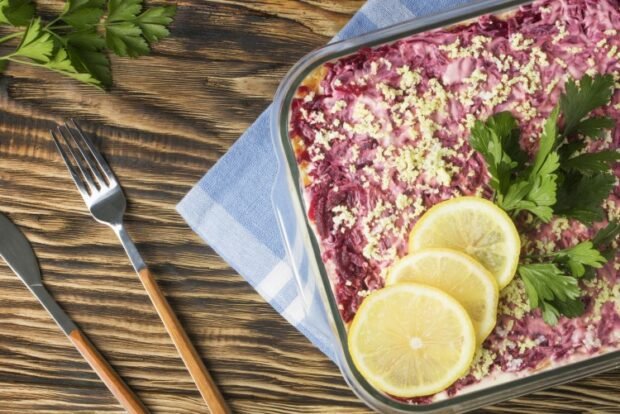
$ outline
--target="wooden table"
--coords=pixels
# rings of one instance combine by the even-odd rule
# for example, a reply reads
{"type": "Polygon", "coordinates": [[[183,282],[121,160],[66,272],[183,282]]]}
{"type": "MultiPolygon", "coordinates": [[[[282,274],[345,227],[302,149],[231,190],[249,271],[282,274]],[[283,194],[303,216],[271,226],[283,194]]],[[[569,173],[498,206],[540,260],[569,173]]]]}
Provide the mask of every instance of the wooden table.
{"type": "MultiPolygon", "coordinates": [[[[201,413],[208,412],[111,230],[93,222],[50,141],[47,130],[64,118],[77,116],[96,139],[121,181],[129,199],[128,228],[236,413],[360,413],[368,411],[343,382],[336,367],[257,295],[254,290],[193,233],[175,211],[175,205],[195,182],[207,171],[269,103],[281,77],[302,55],[327,42],[362,4],[364,0],[264,0],[258,1],[182,0],[171,38],[160,44],[153,55],[137,60],[113,59],[115,85],[108,94],[35,68],[12,66],[1,79],[0,112],[0,208],[25,231],[39,257],[44,279],[54,295],[155,413],[201,413]]],[[[7,266],[0,265],[0,413],[52,413],[121,412],[115,400],[7,266]]],[[[484,412],[620,412],[620,370],[491,407],[484,412]]]]}

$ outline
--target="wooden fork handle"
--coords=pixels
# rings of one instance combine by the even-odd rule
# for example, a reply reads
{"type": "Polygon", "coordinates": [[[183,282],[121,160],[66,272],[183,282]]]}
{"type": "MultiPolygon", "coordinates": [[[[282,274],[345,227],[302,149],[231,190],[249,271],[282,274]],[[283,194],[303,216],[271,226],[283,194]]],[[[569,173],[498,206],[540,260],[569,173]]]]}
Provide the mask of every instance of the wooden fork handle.
{"type": "Polygon", "coordinates": [[[111,392],[126,411],[131,414],[148,414],[149,412],[135,394],[114,370],[80,329],[74,329],[68,336],[70,340],[83,357],[97,374],[111,392]]]}
{"type": "Polygon", "coordinates": [[[203,362],[164,295],[148,268],[142,268],[138,273],[141,281],[174,344],[197,387],[212,414],[229,414],[231,412],[217,386],[207,370],[203,362]]]}

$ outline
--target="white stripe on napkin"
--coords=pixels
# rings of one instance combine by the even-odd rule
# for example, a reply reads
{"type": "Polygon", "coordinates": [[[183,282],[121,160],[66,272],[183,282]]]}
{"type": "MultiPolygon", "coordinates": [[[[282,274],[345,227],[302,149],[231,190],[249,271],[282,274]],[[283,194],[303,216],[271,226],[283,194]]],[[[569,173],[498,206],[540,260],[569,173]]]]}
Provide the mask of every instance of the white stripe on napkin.
{"type": "Polygon", "coordinates": [[[291,279],[293,272],[289,265],[281,260],[257,285],[256,289],[267,302],[271,302],[291,279]]]}
{"type": "Polygon", "coordinates": [[[282,314],[289,322],[295,326],[300,325],[305,318],[305,312],[304,303],[301,296],[297,296],[286,308],[282,313],[282,314]]]}

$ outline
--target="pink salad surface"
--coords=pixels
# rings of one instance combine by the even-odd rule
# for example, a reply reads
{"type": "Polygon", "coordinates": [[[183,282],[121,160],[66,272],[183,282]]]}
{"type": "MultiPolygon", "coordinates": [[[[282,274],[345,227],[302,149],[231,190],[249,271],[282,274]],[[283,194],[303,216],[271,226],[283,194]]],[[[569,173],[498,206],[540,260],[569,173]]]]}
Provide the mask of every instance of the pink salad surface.
{"type": "MultiPolygon", "coordinates": [[[[407,253],[407,236],[419,217],[437,202],[463,195],[491,196],[484,160],[468,145],[469,130],[476,119],[485,120],[494,113],[508,110],[518,117],[523,133],[522,147],[531,153],[536,150],[543,123],[557,102],[567,79],[579,79],[585,74],[613,74],[617,90],[612,103],[603,112],[620,122],[620,2],[616,0],[541,0],[503,17],[483,16],[472,23],[411,36],[388,45],[365,49],[323,66],[300,87],[291,109],[290,134],[304,178],[308,215],[319,238],[322,256],[330,275],[342,318],[349,323],[366,295],[383,286],[385,274],[393,262],[407,253]]],[[[555,327],[543,323],[539,310],[530,311],[522,282],[517,278],[502,291],[497,326],[478,353],[471,371],[442,395],[449,396],[474,388],[475,384],[495,378],[514,377],[618,349],[620,344],[620,253],[592,279],[581,281],[587,312],[577,319],[562,318],[555,327]]],[[[520,229],[525,253],[545,252],[568,247],[591,237],[606,221],[589,228],[575,221],[557,218],[550,223],[533,226],[523,222],[520,229]]],[[[588,143],[590,150],[620,148],[620,126],[602,139],[588,143]]],[[[610,221],[620,219],[620,184],[603,206],[610,221]]],[[[430,402],[440,397],[431,396],[411,402],[430,402]]],[[[613,171],[620,178],[620,165],[613,171]]]]}

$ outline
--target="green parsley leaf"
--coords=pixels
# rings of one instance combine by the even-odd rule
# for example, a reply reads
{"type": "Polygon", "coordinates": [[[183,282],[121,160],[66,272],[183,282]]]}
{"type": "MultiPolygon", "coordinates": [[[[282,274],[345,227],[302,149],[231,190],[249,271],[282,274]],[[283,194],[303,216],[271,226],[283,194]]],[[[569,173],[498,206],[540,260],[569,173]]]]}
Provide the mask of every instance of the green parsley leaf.
{"type": "Polygon", "coordinates": [[[587,241],[578,244],[571,248],[558,251],[553,254],[561,263],[565,263],[570,269],[573,276],[580,279],[586,272],[586,266],[598,269],[602,267],[607,261],[607,260],[594,246],[593,242],[587,241]]]}
{"type": "Polygon", "coordinates": [[[518,122],[511,112],[506,111],[495,114],[488,118],[486,125],[497,134],[500,138],[504,147],[510,141],[518,143],[520,135],[520,130],[518,122]]]}
{"type": "Polygon", "coordinates": [[[617,239],[620,234],[620,222],[616,221],[610,221],[606,227],[600,230],[592,240],[593,244],[598,249],[606,248],[605,247],[610,244],[617,239]]]}
{"type": "Polygon", "coordinates": [[[46,67],[55,71],[56,71],[85,83],[99,86],[101,83],[88,72],[81,72],[76,69],[71,60],[68,53],[64,48],[60,48],[49,62],[46,63],[46,67]]]}
{"type": "Polygon", "coordinates": [[[520,211],[525,210],[530,212],[535,215],[544,222],[548,222],[552,219],[553,211],[552,207],[556,202],[557,182],[557,175],[553,173],[559,166],[558,157],[557,153],[552,153],[543,164],[540,168],[537,175],[532,174],[530,178],[526,181],[520,181],[514,184],[510,187],[506,196],[500,205],[503,208],[508,211],[520,211]]]}
{"type": "Polygon", "coordinates": [[[544,302],[541,306],[543,320],[550,325],[556,325],[561,315],[563,315],[569,318],[574,318],[582,315],[585,311],[585,305],[580,298],[563,301],[555,300],[548,302],[544,302]]]}
{"type": "MultiPolygon", "coordinates": [[[[532,186],[529,180],[519,180],[509,186],[505,196],[498,198],[498,203],[500,207],[507,211],[522,210],[526,208],[523,200],[531,190],[532,186]]],[[[536,206],[532,203],[530,203],[532,208],[536,206]]]]}
{"type": "Polygon", "coordinates": [[[521,210],[526,210],[530,212],[539,218],[542,222],[548,223],[551,219],[553,215],[553,210],[551,207],[547,206],[536,205],[535,203],[526,201],[522,201],[517,207],[521,210]]]}
{"type": "Polygon", "coordinates": [[[147,10],[136,18],[137,25],[141,28],[144,38],[151,44],[156,42],[170,35],[170,33],[167,27],[172,21],[176,13],[176,6],[163,6],[161,7],[154,7],[147,10]]]}
{"type": "Polygon", "coordinates": [[[605,131],[614,128],[615,122],[612,118],[606,117],[594,117],[583,120],[577,127],[576,130],[577,134],[578,134],[595,139],[603,136],[605,131]]]}
{"type": "Polygon", "coordinates": [[[492,117],[485,123],[476,120],[471,132],[470,143],[472,147],[482,155],[486,162],[488,171],[491,177],[490,186],[501,196],[505,195],[509,187],[511,175],[513,170],[518,164],[505,152],[502,143],[508,137],[499,135],[499,133],[505,133],[510,130],[504,124],[508,118],[503,114],[499,114],[492,117]],[[497,129],[493,126],[498,124],[502,125],[497,129]]]}
{"type": "Polygon", "coordinates": [[[70,33],[66,36],[66,41],[74,47],[82,49],[95,50],[103,50],[105,47],[105,40],[94,28],[87,30],[83,30],[70,33]]]}
{"type": "MultiPolygon", "coordinates": [[[[569,318],[573,318],[578,317],[584,314],[585,310],[585,306],[583,302],[580,298],[575,298],[577,299],[573,299],[562,301],[552,301],[551,305],[559,314],[567,316],[569,318]]],[[[556,324],[558,315],[556,316],[556,324]]]]}
{"type": "Polygon", "coordinates": [[[112,85],[112,78],[110,68],[110,63],[104,52],[102,51],[105,46],[105,41],[95,30],[76,32],[67,36],[67,51],[73,65],[80,73],[89,73],[98,81],[101,86],[108,87],[112,85]]]}
{"type": "Polygon", "coordinates": [[[136,57],[148,54],[150,50],[146,41],[142,36],[142,32],[138,26],[130,22],[123,22],[112,25],[106,26],[106,44],[116,55],[124,57],[136,57]]]}
{"type": "Polygon", "coordinates": [[[28,26],[34,15],[34,6],[31,0],[0,0],[0,23],[7,24],[18,27],[23,26],[28,26]]]}
{"type": "Polygon", "coordinates": [[[528,159],[528,154],[521,148],[520,141],[521,130],[520,130],[517,119],[509,112],[500,112],[491,117],[487,121],[487,126],[496,133],[500,141],[501,147],[510,160],[516,162],[515,167],[524,167],[528,159]]]}
{"type": "Polygon", "coordinates": [[[576,139],[575,140],[565,143],[558,148],[557,152],[559,153],[562,164],[567,160],[574,156],[585,148],[587,144],[584,140],[576,139]]]}
{"type": "MultiPolygon", "coordinates": [[[[558,153],[553,151],[558,137],[557,123],[559,115],[559,106],[552,112],[545,126],[534,162],[526,178],[519,178],[513,181],[511,177],[515,175],[514,170],[519,167],[523,170],[524,163],[514,162],[507,154],[504,145],[508,142],[506,139],[496,142],[494,135],[499,137],[497,129],[491,129],[491,123],[487,122],[486,131],[479,131],[475,149],[480,148],[485,144],[484,138],[489,137],[491,141],[486,143],[493,151],[488,152],[488,159],[494,161],[498,156],[506,162],[498,164],[494,171],[497,175],[495,186],[501,191],[497,199],[499,206],[508,211],[518,211],[527,210],[539,217],[542,221],[547,222],[551,219],[553,212],[552,206],[556,203],[557,181],[557,176],[556,172],[560,166],[558,153]],[[502,146],[499,150],[495,149],[496,145],[502,146]]],[[[514,133],[516,127],[502,129],[504,137],[514,133]]],[[[512,140],[518,142],[518,138],[509,138],[512,140]]]]}
{"type": "MultiPolygon", "coordinates": [[[[593,245],[599,250],[601,254],[608,262],[616,256],[617,250],[611,242],[615,242],[620,234],[620,222],[616,221],[612,221],[607,224],[607,226],[599,230],[592,240],[593,245]]],[[[588,268],[584,277],[590,279],[596,276],[596,269],[592,268],[588,268]]]]}
{"type": "Polygon", "coordinates": [[[559,310],[550,302],[542,302],[540,306],[542,312],[543,320],[548,324],[553,326],[557,324],[561,315],[559,310]]]}
{"type": "Polygon", "coordinates": [[[550,177],[538,177],[536,183],[529,192],[526,200],[523,200],[517,203],[515,209],[520,211],[523,210],[529,211],[536,216],[542,221],[546,223],[550,221],[553,214],[553,210],[550,206],[555,203],[555,176],[550,177]]]}
{"type": "Polygon", "coordinates": [[[41,63],[49,62],[55,47],[54,41],[50,33],[42,30],[40,17],[33,20],[26,30],[26,31],[17,49],[13,54],[13,56],[25,57],[41,63]]]}
{"type": "Polygon", "coordinates": [[[559,311],[553,303],[570,301],[579,299],[581,292],[576,279],[565,275],[555,264],[547,263],[540,264],[524,264],[519,266],[518,272],[524,283],[529,303],[531,308],[535,308],[540,307],[543,312],[543,317],[548,324],[556,324],[559,311]]]}
{"type": "Polygon", "coordinates": [[[535,204],[536,209],[529,209],[533,213],[538,215],[543,221],[547,222],[551,219],[550,214],[553,211],[551,207],[555,205],[556,201],[557,185],[557,176],[555,173],[559,167],[559,155],[555,152],[548,155],[539,168],[537,172],[533,170],[530,179],[532,186],[525,199],[535,204]],[[541,215],[541,211],[546,212],[541,215]]]}
{"type": "Polygon", "coordinates": [[[567,276],[554,264],[546,263],[540,264],[528,264],[520,265],[518,269],[519,274],[524,280],[531,307],[538,307],[541,302],[556,299],[565,300],[578,298],[580,293],[576,279],[567,276]]]}
{"type": "MultiPolygon", "coordinates": [[[[558,127],[557,125],[560,112],[560,108],[556,107],[551,113],[545,124],[540,140],[539,146],[532,169],[532,177],[540,174],[542,169],[556,144],[558,136],[558,127]]],[[[555,167],[551,172],[555,171],[555,167]]],[[[546,168],[550,170],[550,167],[546,168]]]]}
{"type": "Polygon", "coordinates": [[[108,4],[108,16],[105,23],[106,35],[106,44],[116,55],[123,56],[136,57],[148,54],[150,50],[149,44],[154,43],[168,36],[170,32],[167,28],[176,12],[176,7],[170,6],[150,8],[141,13],[142,9],[142,0],[110,0],[108,4]]]}
{"type": "Polygon", "coordinates": [[[564,170],[575,170],[580,172],[585,175],[589,175],[600,172],[608,172],[614,163],[620,160],[620,151],[616,150],[606,150],[593,153],[585,153],[569,159],[561,163],[564,170]]]}
{"type": "Polygon", "coordinates": [[[554,208],[554,212],[558,215],[576,219],[587,225],[589,225],[604,218],[604,212],[602,208],[602,203],[609,195],[615,184],[615,178],[612,174],[606,173],[598,173],[587,176],[573,171],[566,174],[563,178],[562,184],[558,187],[557,202],[554,208]]]}
{"type": "Polygon", "coordinates": [[[609,103],[614,91],[614,80],[612,75],[597,75],[594,79],[587,74],[580,81],[579,88],[574,80],[567,81],[566,90],[560,99],[560,104],[564,117],[564,136],[569,137],[578,132],[580,128],[585,129],[581,125],[584,118],[594,110],[609,103]]]}
{"type": "Polygon", "coordinates": [[[98,24],[104,13],[104,0],[67,0],[61,19],[68,24],[78,29],[83,29],[91,27],[98,24]]]}
{"type": "Polygon", "coordinates": [[[115,22],[133,21],[142,9],[142,0],[109,0],[108,5],[108,14],[107,23],[115,22]]]}

